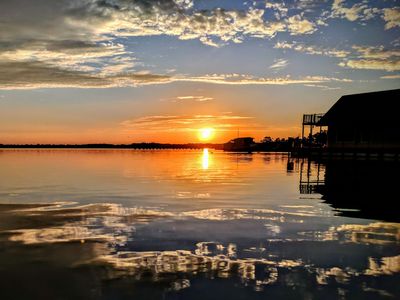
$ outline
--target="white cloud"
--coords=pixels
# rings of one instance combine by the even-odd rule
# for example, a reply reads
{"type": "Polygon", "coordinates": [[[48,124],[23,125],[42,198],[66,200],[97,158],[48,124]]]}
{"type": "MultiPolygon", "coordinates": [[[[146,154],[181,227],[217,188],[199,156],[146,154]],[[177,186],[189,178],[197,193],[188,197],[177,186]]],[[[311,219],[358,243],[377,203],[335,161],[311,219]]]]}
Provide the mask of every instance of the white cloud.
{"type": "Polygon", "coordinates": [[[281,3],[274,3],[268,2],[266,3],[266,7],[267,9],[271,9],[276,12],[275,13],[276,18],[279,20],[283,17],[286,17],[288,12],[288,9],[283,2],[281,3]]]}
{"type": "Polygon", "coordinates": [[[379,78],[384,79],[400,79],[400,74],[395,74],[397,75],[390,75],[382,76],[379,78]]]}
{"type": "Polygon", "coordinates": [[[392,8],[388,8],[384,9],[384,13],[383,18],[386,22],[385,27],[386,30],[391,29],[396,27],[400,27],[400,7],[396,7],[392,8]]]}
{"type": "Polygon", "coordinates": [[[353,80],[345,78],[340,78],[321,76],[306,76],[294,78],[288,75],[284,77],[258,77],[250,75],[240,74],[213,74],[209,75],[190,77],[176,77],[172,79],[173,81],[194,82],[199,82],[216,84],[233,85],[282,85],[305,84],[315,83],[330,82],[340,82],[347,83],[353,80]]]}
{"type": "Polygon", "coordinates": [[[192,100],[198,102],[202,102],[214,100],[213,99],[212,97],[198,96],[178,96],[177,99],[180,100],[192,100]]]}
{"type": "Polygon", "coordinates": [[[350,50],[342,50],[331,48],[325,48],[312,45],[306,45],[301,43],[281,41],[275,44],[274,48],[281,49],[288,49],[312,55],[322,55],[332,57],[342,58],[343,59],[339,64],[339,66],[348,68],[359,69],[384,70],[387,71],[395,71],[399,69],[400,61],[400,51],[396,49],[385,49],[385,47],[381,45],[377,46],[365,46],[353,45],[350,50]]]}
{"type": "Polygon", "coordinates": [[[275,60],[273,64],[269,67],[270,69],[279,70],[283,69],[289,64],[288,61],[289,60],[282,59],[278,59],[276,60],[275,60]]]}
{"type": "Polygon", "coordinates": [[[396,50],[389,50],[385,49],[383,45],[377,46],[355,46],[351,47],[358,53],[360,57],[364,58],[383,59],[381,60],[386,59],[394,57],[400,57],[400,50],[394,49],[396,50]]]}
{"type": "Polygon", "coordinates": [[[332,16],[335,17],[345,18],[350,21],[355,21],[363,17],[364,16],[363,14],[364,10],[368,9],[368,6],[363,2],[352,5],[354,6],[349,7],[345,7],[344,4],[345,0],[334,0],[332,6],[332,16]]]}
{"type": "Polygon", "coordinates": [[[312,84],[306,84],[303,86],[311,87],[320,88],[324,90],[337,90],[342,88],[339,87],[332,87],[324,85],[312,84]]]}
{"type": "Polygon", "coordinates": [[[352,57],[343,61],[339,63],[339,66],[344,67],[356,69],[384,70],[390,72],[400,70],[400,51],[396,49],[394,50],[390,50],[386,49],[382,46],[359,46],[355,45],[352,48],[355,52],[352,57]]]}
{"type": "Polygon", "coordinates": [[[172,98],[166,99],[161,99],[161,101],[175,102],[183,102],[187,101],[202,102],[206,102],[214,100],[214,98],[213,97],[201,96],[187,95],[185,96],[180,96],[172,98]]]}
{"type": "Polygon", "coordinates": [[[332,48],[325,48],[318,46],[310,45],[306,45],[301,43],[297,43],[295,42],[291,43],[284,41],[282,42],[277,42],[274,47],[274,48],[281,49],[290,49],[295,51],[313,55],[322,55],[332,57],[344,57],[348,56],[351,52],[344,50],[340,50],[332,48]]]}
{"type": "Polygon", "coordinates": [[[370,59],[362,59],[358,60],[349,60],[339,63],[339,66],[344,67],[346,67],[354,69],[360,69],[379,70],[383,70],[391,72],[392,71],[396,71],[400,70],[400,61],[398,60],[390,60],[370,59]]]}
{"type": "Polygon", "coordinates": [[[317,29],[314,23],[310,22],[309,20],[305,19],[300,15],[296,15],[289,17],[287,20],[287,25],[291,35],[308,34],[310,34],[316,31],[317,29]]]}
{"type": "Polygon", "coordinates": [[[380,17],[386,22],[385,26],[385,30],[391,29],[396,27],[400,27],[400,7],[395,7],[383,8],[373,7],[365,0],[355,4],[351,6],[345,4],[346,0],[334,0],[332,6],[331,14],[326,18],[342,18],[346,19],[350,21],[361,21],[361,24],[366,25],[365,21],[367,21],[376,17],[380,17]]]}
{"type": "Polygon", "coordinates": [[[127,3],[120,0],[116,1],[118,8],[103,7],[99,2],[95,1],[96,5],[91,5],[89,10],[84,6],[78,7],[93,17],[79,20],[71,20],[72,24],[80,25],[94,29],[98,34],[107,34],[111,33],[118,36],[138,36],[165,35],[176,36],[183,40],[194,39],[198,39],[203,43],[207,45],[216,46],[224,42],[239,42],[244,36],[249,36],[267,38],[273,37],[277,32],[285,30],[285,24],[272,21],[263,21],[264,10],[260,9],[251,8],[247,10],[226,10],[222,9],[204,10],[199,11],[195,10],[182,8],[178,9],[172,4],[167,4],[170,0],[164,2],[152,1],[150,3],[143,0],[131,3],[127,3]],[[97,17],[107,15],[108,18],[97,17]],[[99,21],[101,26],[97,25],[99,21]]]}

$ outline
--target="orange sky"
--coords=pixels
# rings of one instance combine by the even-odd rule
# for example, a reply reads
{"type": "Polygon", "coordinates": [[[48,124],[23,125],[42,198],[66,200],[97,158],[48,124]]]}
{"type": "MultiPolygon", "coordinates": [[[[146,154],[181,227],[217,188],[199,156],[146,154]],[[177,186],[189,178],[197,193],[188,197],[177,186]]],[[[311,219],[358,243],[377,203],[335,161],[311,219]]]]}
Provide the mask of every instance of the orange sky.
{"type": "MultiPolygon", "coordinates": [[[[257,140],[261,140],[265,135],[265,130],[249,130],[244,127],[239,127],[239,131],[236,129],[215,129],[212,137],[205,139],[199,138],[199,131],[204,127],[189,129],[173,129],[161,132],[154,131],[125,129],[119,130],[106,129],[104,130],[87,130],[67,132],[53,132],[49,131],[37,132],[33,134],[25,133],[23,128],[20,134],[2,134],[0,143],[17,144],[34,144],[38,143],[49,144],[73,144],[96,143],[117,143],[148,142],[175,143],[204,142],[222,143],[238,136],[249,136],[253,137],[257,140]]],[[[280,137],[297,136],[288,131],[283,130],[269,135],[275,138],[280,137]]],[[[214,128],[211,122],[208,128],[214,128]]],[[[29,132],[28,128],[26,131],[29,132]]]]}
{"type": "Polygon", "coordinates": [[[198,128],[210,127],[215,129],[214,138],[209,142],[224,142],[239,135],[254,137],[257,141],[265,136],[278,137],[295,137],[301,134],[302,113],[325,113],[342,95],[399,88],[400,84],[400,54],[399,50],[400,10],[395,1],[199,1],[195,0],[147,1],[133,1],[113,0],[111,6],[100,0],[83,1],[53,0],[28,1],[24,0],[0,1],[0,44],[7,45],[0,48],[0,143],[122,143],[145,142],[181,143],[198,142],[198,128]]]}

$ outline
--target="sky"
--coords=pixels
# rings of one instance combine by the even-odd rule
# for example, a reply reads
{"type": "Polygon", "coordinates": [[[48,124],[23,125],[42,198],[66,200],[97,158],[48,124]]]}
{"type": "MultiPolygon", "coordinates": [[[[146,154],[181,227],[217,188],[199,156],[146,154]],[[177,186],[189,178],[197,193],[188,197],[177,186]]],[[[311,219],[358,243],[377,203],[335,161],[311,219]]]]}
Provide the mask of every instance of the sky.
{"type": "Polygon", "coordinates": [[[67,143],[198,142],[200,128],[214,128],[211,142],[224,142],[237,136],[253,136],[257,141],[265,136],[286,137],[300,135],[302,113],[325,113],[342,95],[372,91],[400,88],[400,1],[300,0],[272,1],[193,0],[0,0],[0,143],[67,143]]]}

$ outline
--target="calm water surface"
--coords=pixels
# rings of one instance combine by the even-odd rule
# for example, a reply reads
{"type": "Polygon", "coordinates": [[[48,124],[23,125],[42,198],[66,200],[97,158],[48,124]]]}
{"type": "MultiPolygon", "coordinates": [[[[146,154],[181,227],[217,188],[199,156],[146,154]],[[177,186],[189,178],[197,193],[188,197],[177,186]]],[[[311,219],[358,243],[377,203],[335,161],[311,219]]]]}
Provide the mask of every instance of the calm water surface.
{"type": "MultiPolygon", "coordinates": [[[[400,297],[400,226],[394,209],[382,205],[386,199],[397,195],[383,193],[384,187],[371,190],[375,185],[397,182],[398,178],[392,174],[384,181],[381,176],[371,181],[362,167],[333,165],[298,160],[289,162],[286,154],[237,154],[212,151],[47,150],[0,150],[0,299],[301,299],[394,299],[400,297]],[[368,192],[359,197],[358,189],[368,192]],[[386,210],[394,213],[382,216],[386,210]]],[[[382,174],[389,174],[386,168],[382,174]]]]}

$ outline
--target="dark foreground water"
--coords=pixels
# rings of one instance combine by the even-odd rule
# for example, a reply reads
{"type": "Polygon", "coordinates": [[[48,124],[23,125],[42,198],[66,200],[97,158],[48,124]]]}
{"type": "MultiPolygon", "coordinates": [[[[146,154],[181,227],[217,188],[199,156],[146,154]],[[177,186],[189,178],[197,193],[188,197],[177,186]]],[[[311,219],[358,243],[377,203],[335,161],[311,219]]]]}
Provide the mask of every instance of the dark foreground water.
{"type": "Polygon", "coordinates": [[[400,230],[398,204],[399,167],[397,163],[331,162],[326,164],[306,161],[288,161],[286,154],[232,154],[213,151],[196,152],[179,151],[47,150],[0,150],[0,299],[322,299],[400,299],[400,230]]]}

